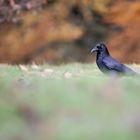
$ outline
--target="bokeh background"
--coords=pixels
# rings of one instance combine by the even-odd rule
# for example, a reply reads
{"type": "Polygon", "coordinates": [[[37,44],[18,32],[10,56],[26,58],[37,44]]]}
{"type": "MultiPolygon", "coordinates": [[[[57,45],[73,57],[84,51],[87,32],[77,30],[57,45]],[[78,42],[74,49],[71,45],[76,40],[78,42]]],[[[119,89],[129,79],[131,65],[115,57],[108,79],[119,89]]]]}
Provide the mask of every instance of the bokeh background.
{"type": "Polygon", "coordinates": [[[113,77],[104,75],[98,68],[94,62],[96,55],[91,55],[90,50],[99,42],[105,42],[114,58],[124,63],[130,64],[129,66],[140,74],[140,30],[140,0],[0,0],[0,140],[140,140],[140,79],[139,75],[131,76],[113,77]]]}
{"type": "Polygon", "coordinates": [[[95,59],[90,53],[90,49],[95,46],[96,42],[105,42],[112,54],[115,58],[122,62],[129,63],[140,63],[140,30],[140,1],[138,0],[73,0],[67,1],[69,0],[0,0],[0,63],[8,63],[12,64],[27,63],[32,63],[43,64],[41,63],[58,64],[72,62],[91,62],[95,59]]]}

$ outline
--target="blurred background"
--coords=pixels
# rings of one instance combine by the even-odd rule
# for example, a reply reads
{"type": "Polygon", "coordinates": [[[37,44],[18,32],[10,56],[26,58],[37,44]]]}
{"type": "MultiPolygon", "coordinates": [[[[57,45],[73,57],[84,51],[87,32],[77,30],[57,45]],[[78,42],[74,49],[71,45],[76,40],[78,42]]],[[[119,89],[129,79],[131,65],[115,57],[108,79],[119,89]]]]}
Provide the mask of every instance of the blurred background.
{"type": "MultiPolygon", "coordinates": [[[[133,63],[140,64],[140,0],[0,0],[0,140],[140,140],[140,78],[138,75],[134,76],[122,77],[113,76],[113,77],[103,75],[97,68],[96,64],[91,64],[95,59],[95,55],[91,55],[90,50],[99,42],[105,42],[107,45],[113,57],[124,63],[133,63]],[[22,64],[17,66],[1,64],[1,63],[16,64],[22,64]],[[82,62],[80,63],[70,63],[72,62],[82,62]],[[32,65],[23,65],[25,64],[34,64],[32,65]],[[43,65],[35,65],[37,64],[45,64],[43,65]]],[[[140,73],[140,65],[133,65],[133,67],[140,73]]]]}
{"type": "Polygon", "coordinates": [[[90,49],[95,46],[96,42],[105,42],[112,54],[115,58],[122,62],[129,63],[140,63],[140,40],[139,42],[140,34],[140,1],[138,0],[73,0],[67,1],[69,0],[0,0],[0,63],[8,63],[12,64],[27,63],[32,63],[43,64],[41,63],[57,64],[73,62],[93,62],[94,56],[90,54],[90,49]]]}

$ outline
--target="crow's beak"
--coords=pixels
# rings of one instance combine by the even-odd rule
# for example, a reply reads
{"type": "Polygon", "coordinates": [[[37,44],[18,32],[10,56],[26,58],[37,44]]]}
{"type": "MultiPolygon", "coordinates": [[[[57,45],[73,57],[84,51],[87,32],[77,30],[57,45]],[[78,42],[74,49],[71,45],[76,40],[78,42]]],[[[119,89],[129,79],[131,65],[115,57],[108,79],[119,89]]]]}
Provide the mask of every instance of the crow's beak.
{"type": "Polygon", "coordinates": [[[92,49],[91,52],[92,53],[98,51],[98,49],[96,47],[92,49]]]}

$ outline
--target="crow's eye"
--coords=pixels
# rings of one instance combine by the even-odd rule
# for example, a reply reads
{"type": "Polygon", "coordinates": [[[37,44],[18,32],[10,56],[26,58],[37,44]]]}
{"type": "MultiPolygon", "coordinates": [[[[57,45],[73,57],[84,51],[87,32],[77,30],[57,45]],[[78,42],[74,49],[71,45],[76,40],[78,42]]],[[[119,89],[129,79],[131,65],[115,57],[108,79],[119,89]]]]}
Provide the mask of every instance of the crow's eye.
{"type": "Polygon", "coordinates": [[[102,43],[100,43],[96,45],[96,47],[99,51],[103,51],[105,47],[106,46],[102,43]]]}
{"type": "Polygon", "coordinates": [[[101,46],[97,46],[97,47],[100,51],[102,48],[101,46]]]}

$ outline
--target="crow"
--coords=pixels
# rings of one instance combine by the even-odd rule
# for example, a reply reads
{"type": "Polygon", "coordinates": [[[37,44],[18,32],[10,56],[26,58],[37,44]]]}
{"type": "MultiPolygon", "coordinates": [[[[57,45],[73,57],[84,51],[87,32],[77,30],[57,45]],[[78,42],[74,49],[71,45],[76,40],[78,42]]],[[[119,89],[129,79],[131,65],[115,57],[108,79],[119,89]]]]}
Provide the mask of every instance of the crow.
{"type": "Polygon", "coordinates": [[[103,43],[98,43],[91,51],[91,53],[96,52],[97,52],[96,59],[96,63],[99,68],[103,73],[108,74],[114,74],[117,75],[115,74],[119,75],[117,74],[121,75],[119,74],[133,75],[137,74],[137,73],[125,65],[124,65],[120,63],[116,60],[110,56],[109,52],[105,44],[103,43]]]}

